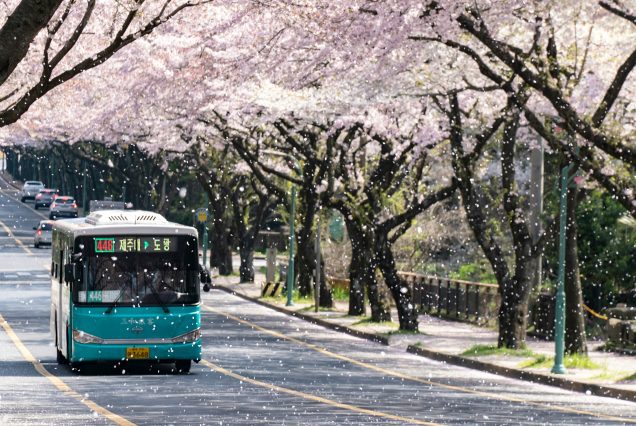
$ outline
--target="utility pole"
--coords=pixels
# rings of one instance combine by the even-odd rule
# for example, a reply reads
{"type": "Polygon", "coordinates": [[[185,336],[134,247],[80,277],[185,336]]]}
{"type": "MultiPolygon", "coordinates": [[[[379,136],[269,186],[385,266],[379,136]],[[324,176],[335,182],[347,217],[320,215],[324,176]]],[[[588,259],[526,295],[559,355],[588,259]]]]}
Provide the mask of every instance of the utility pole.
{"type": "Polygon", "coordinates": [[[203,223],[203,266],[206,267],[207,265],[207,255],[208,243],[207,214],[209,203],[208,195],[207,191],[204,191],[204,207],[206,214],[206,219],[203,223]]]}
{"type": "MultiPolygon", "coordinates": [[[[530,228],[533,245],[537,243],[542,231],[542,225],[541,218],[543,210],[544,167],[544,153],[542,139],[538,139],[539,146],[531,151],[531,168],[530,191],[530,228]]],[[[534,267],[532,269],[532,289],[537,292],[541,286],[542,278],[542,253],[540,252],[537,256],[534,267]]]]}
{"type": "Polygon", "coordinates": [[[87,177],[86,160],[84,160],[83,163],[83,174],[82,195],[82,203],[83,213],[85,217],[87,213],[87,177]]]}
{"type": "Polygon", "coordinates": [[[295,277],[294,270],[295,270],[294,259],[294,250],[295,234],[294,230],[295,214],[296,192],[296,186],[292,184],[291,191],[290,223],[289,224],[290,229],[289,250],[289,258],[287,276],[287,301],[286,306],[293,306],[293,289],[295,277]]]}

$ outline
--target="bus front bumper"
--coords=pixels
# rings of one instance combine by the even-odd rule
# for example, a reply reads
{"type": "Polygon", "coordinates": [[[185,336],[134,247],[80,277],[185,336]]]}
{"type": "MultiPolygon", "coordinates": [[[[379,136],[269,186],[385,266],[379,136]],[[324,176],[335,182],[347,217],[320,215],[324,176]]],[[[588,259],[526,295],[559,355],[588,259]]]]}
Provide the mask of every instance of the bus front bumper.
{"type": "Polygon", "coordinates": [[[110,361],[112,362],[132,360],[137,361],[160,362],[169,362],[179,360],[192,360],[199,363],[201,356],[201,338],[194,342],[188,343],[144,344],[84,344],[73,341],[72,353],[70,359],[71,362],[93,362],[110,361]]]}

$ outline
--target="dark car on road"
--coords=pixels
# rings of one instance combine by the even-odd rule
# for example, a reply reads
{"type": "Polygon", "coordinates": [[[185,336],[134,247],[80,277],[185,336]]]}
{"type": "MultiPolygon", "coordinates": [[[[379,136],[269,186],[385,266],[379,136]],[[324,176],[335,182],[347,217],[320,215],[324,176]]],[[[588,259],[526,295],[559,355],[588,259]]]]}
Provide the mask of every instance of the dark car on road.
{"type": "Polygon", "coordinates": [[[51,219],[55,219],[63,217],[69,217],[74,218],[78,217],[78,207],[74,198],[69,196],[59,196],[51,203],[50,207],[49,218],[51,219]]]}
{"type": "Polygon", "coordinates": [[[58,190],[46,188],[41,190],[35,197],[35,202],[34,207],[36,210],[40,207],[49,207],[57,196],[58,190]]]}

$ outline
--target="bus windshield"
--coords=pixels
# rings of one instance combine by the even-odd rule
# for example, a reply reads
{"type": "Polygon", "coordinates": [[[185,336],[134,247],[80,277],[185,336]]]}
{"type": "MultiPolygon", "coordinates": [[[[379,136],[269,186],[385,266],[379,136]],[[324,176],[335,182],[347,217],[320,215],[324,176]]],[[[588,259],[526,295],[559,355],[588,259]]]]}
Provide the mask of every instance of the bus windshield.
{"type": "MultiPolygon", "coordinates": [[[[126,305],[131,306],[156,306],[194,304],[199,302],[198,258],[194,249],[164,252],[115,252],[103,253],[88,250],[82,261],[82,280],[75,285],[75,303],[82,304],[126,305]]],[[[188,244],[196,248],[196,239],[188,244]]]]}

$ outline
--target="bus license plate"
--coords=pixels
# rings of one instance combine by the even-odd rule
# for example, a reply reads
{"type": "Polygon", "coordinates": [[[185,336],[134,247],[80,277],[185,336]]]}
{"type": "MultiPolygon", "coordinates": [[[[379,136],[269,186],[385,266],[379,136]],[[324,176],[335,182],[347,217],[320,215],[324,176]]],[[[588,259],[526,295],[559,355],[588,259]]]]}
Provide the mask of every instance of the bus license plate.
{"type": "Polygon", "coordinates": [[[129,347],[130,348],[126,348],[126,358],[129,359],[148,359],[149,357],[149,348],[145,348],[129,347]]]}

